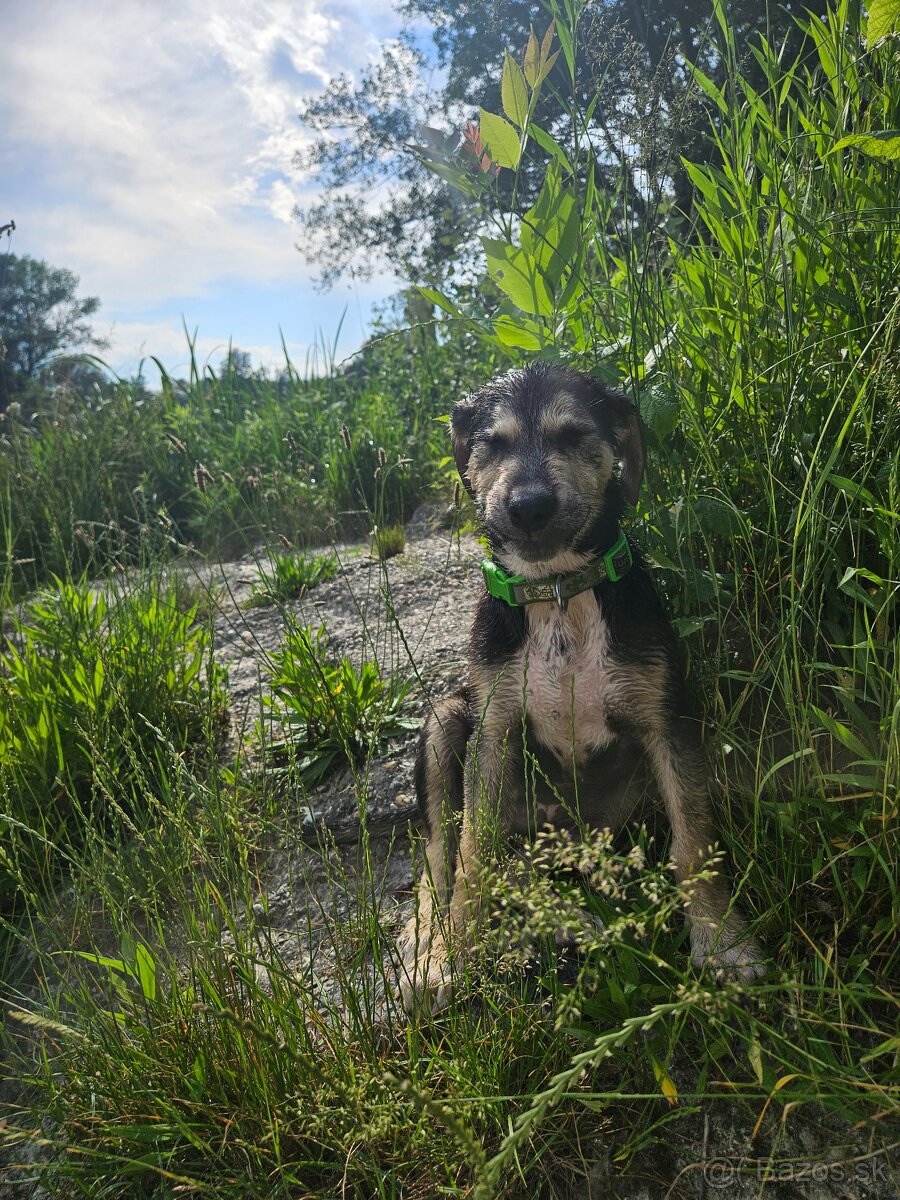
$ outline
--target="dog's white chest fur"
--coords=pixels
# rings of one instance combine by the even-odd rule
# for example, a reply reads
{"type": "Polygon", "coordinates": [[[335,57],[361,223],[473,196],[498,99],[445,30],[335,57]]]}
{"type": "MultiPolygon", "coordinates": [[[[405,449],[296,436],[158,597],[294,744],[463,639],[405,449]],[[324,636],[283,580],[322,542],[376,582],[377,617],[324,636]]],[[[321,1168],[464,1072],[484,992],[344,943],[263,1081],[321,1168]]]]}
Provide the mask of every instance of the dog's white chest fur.
{"type": "Polygon", "coordinates": [[[525,666],[526,709],[529,725],[538,741],[551,750],[563,765],[581,763],[614,740],[607,721],[615,686],[615,673],[610,659],[608,630],[593,593],[589,591],[572,598],[565,613],[549,603],[532,606],[528,611],[525,666]]]}

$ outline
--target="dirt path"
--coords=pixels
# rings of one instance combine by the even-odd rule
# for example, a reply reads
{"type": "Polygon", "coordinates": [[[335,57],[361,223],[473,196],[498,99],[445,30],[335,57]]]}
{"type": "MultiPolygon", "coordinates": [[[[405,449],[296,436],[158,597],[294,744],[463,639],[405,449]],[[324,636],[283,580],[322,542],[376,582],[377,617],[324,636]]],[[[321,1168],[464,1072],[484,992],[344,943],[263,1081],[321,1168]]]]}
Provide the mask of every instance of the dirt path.
{"type": "MultiPolygon", "coordinates": [[[[231,741],[235,748],[260,716],[260,696],[271,674],[271,655],[282,646],[286,620],[324,629],[334,657],[346,656],[356,665],[366,658],[414,683],[408,702],[410,711],[422,715],[430,702],[460,683],[471,615],[479,593],[481,548],[474,538],[433,531],[426,518],[412,524],[405,552],[382,563],[372,558],[365,544],[334,546],[341,568],[339,574],[302,597],[277,606],[246,607],[268,566],[263,551],[232,562],[184,569],[210,588],[215,599],[214,640],[216,659],[227,668],[232,714],[231,741]]],[[[284,964],[301,977],[315,972],[327,994],[333,966],[329,931],[335,922],[350,920],[356,903],[354,876],[362,878],[360,855],[360,817],[364,806],[369,834],[367,873],[377,876],[381,909],[390,924],[410,902],[413,872],[407,831],[416,811],[412,774],[417,733],[394,740],[356,775],[346,767],[306,793],[285,796],[285,825],[289,833],[264,860],[257,919],[266,921],[266,935],[284,964]]]]}

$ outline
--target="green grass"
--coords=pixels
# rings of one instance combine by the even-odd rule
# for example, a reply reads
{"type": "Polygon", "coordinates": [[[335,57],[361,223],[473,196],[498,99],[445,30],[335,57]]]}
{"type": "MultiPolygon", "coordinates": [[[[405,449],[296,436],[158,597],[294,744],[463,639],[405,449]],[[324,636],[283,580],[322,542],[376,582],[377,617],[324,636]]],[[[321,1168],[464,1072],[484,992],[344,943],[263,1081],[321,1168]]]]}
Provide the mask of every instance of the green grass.
{"type": "Polygon", "coordinates": [[[383,560],[403,553],[406,543],[405,531],[401,525],[391,525],[380,528],[376,527],[372,532],[372,555],[383,560]]]}
{"type": "Polygon", "coordinates": [[[218,372],[198,362],[190,345],[191,372],[186,382],[163,375],[161,389],[153,394],[139,381],[111,381],[103,392],[67,405],[49,396],[43,410],[0,413],[0,586],[19,595],[56,576],[70,578],[192,550],[214,555],[246,552],[261,541],[277,545],[280,536],[296,546],[317,545],[405,519],[425,489],[441,479],[437,466],[444,452],[443,427],[434,420],[445,411],[448,396],[464,391],[490,370],[495,356],[489,348],[478,350],[471,333],[450,329],[444,339],[416,339],[417,353],[410,354],[410,334],[381,329],[353,360],[338,366],[330,353],[301,374],[288,358],[278,378],[240,375],[228,359],[218,372]]]}
{"type": "Polygon", "coordinates": [[[0,819],[4,871],[0,878],[0,916],[20,911],[23,899],[49,894],[78,866],[77,853],[85,837],[127,832],[135,812],[149,803],[169,755],[214,757],[217,749],[208,732],[221,732],[225,704],[223,671],[210,658],[210,641],[193,602],[186,608],[184,588],[156,577],[136,587],[114,581],[101,588],[60,583],[35,597],[12,619],[9,639],[0,656],[0,789],[4,801],[0,819]],[[98,782],[104,770],[116,785],[109,792],[98,782]]]}
{"type": "Polygon", "coordinates": [[[263,742],[269,754],[306,785],[320,781],[337,763],[358,763],[382,747],[387,739],[417,728],[419,722],[403,714],[404,704],[412,684],[402,676],[384,675],[376,660],[366,659],[358,666],[345,656],[333,662],[328,650],[325,627],[313,628],[289,619],[282,648],[272,655],[271,697],[263,699],[267,714],[263,742]]]}
{"type": "MultiPolygon", "coordinates": [[[[543,352],[630,384],[649,428],[649,471],[633,530],[651,556],[702,697],[721,837],[740,902],[772,964],[766,978],[744,988],[718,987],[689,969],[678,895],[645,833],[596,850],[622,913],[606,912],[607,937],[587,927],[575,984],[540,946],[527,970],[520,954],[562,904],[598,905],[566,879],[521,871],[496,940],[465,972],[457,1003],[438,1018],[406,1020],[393,1000],[393,912],[384,846],[365,827],[353,850],[305,842],[297,812],[307,801],[247,748],[222,761],[220,688],[202,624],[156,572],[105,600],[67,583],[24,611],[2,653],[3,924],[9,958],[7,1073],[20,1081],[3,1133],[10,1159],[30,1165],[55,1196],[380,1197],[580,1194],[597,1142],[609,1150],[614,1171],[653,1170],[684,1129],[700,1149],[704,1116],[728,1111],[761,1156],[798,1153],[797,1123],[833,1119],[809,1157],[879,1151],[897,1138],[898,786],[900,775],[898,360],[898,167],[840,144],[846,134],[900,127],[894,45],[862,43],[843,5],[811,30],[801,62],[758,47],[765,88],[750,89],[720,10],[712,29],[729,70],[724,88],[699,80],[716,113],[716,165],[695,168],[695,227],[676,238],[662,211],[640,230],[611,221],[622,205],[586,185],[591,154],[577,101],[565,150],[582,187],[556,161],[528,233],[511,221],[496,231],[536,292],[493,271],[505,308],[450,320],[420,368],[389,348],[338,377],[260,381],[192,375],[188,405],[169,386],[155,399],[129,388],[56,426],[6,422],[0,483],[6,561],[4,594],[82,565],[158,561],[172,541],[210,548],[286,537],[300,545],[330,519],[387,528],[446,467],[436,415],[493,363],[543,352]],[[296,937],[279,928],[267,882],[270,850],[290,866],[296,937]],[[648,870],[629,874],[630,853],[647,855],[648,870]]],[[[403,681],[420,671],[394,630],[365,631],[369,643],[394,647],[378,664],[334,659],[313,629],[292,625],[260,711],[293,710],[297,757],[348,763],[364,811],[373,745],[397,731],[403,681]]],[[[392,563],[378,563],[378,584],[390,603],[392,563]]],[[[264,749],[285,739],[262,719],[264,749]]],[[[495,900],[509,898],[510,875],[494,880],[495,900]]],[[[578,32],[558,13],[563,40],[578,32]]]]}
{"type": "Polygon", "coordinates": [[[339,572],[339,563],[334,555],[306,555],[294,552],[284,553],[275,551],[270,553],[268,561],[262,564],[262,581],[253,587],[247,606],[252,607],[266,606],[300,597],[320,583],[333,578],[339,572]]]}

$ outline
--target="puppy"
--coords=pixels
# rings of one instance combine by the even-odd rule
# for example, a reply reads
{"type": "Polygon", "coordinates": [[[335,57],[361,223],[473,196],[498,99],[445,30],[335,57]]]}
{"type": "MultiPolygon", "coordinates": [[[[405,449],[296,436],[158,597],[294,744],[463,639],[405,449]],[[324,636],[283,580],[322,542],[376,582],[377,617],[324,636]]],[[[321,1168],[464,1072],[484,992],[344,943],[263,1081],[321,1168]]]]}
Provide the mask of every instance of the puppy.
{"type": "MultiPolygon", "coordinates": [[[[401,998],[409,1009],[421,995],[434,1011],[449,1002],[452,984],[450,956],[473,938],[479,921],[478,866],[508,836],[530,836],[547,824],[617,829],[630,817],[650,781],[663,801],[672,829],[672,856],[680,881],[694,875],[708,860],[714,836],[697,725],[689,717],[674,635],[639,555],[620,532],[622,513],[637,498],[644,470],[644,442],[638,414],[626,397],[580,373],[554,365],[540,364],[507,373],[455,405],[451,418],[452,447],[460,475],[472,498],[492,552],[470,636],[467,683],[435,706],[424,728],[416,763],[416,788],[426,840],[425,869],[418,888],[416,910],[398,939],[402,959],[401,998]],[[525,771],[525,747],[540,769],[525,771]]],[[[760,956],[720,877],[694,881],[688,912],[693,959],[747,979],[760,971],[760,956]]]]}

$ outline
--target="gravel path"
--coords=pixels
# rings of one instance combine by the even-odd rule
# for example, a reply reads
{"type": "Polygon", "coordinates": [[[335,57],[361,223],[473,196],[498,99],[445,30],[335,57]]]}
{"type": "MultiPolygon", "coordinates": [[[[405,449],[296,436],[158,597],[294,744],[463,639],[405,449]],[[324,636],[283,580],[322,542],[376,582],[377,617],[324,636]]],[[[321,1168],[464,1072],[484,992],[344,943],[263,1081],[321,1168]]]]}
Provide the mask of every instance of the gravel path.
{"type": "MultiPolygon", "coordinates": [[[[231,742],[234,750],[260,715],[260,696],[271,676],[271,655],[281,647],[287,619],[325,629],[330,651],[359,665],[361,659],[376,660],[383,672],[394,672],[414,683],[407,703],[412,714],[423,715],[430,702],[457,686],[462,676],[468,629],[479,592],[482,549],[474,538],[435,530],[435,513],[426,510],[409,526],[406,551],[384,562],[372,559],[367,545],[340,545],[332,548],[340,563],[340,574],[296,599],[276,606],[248,607],[247,603],[268,568],[264,549],[231,562],[180,568],[209,588],[214,600],[214,640],[216,659],[227,668],[232,717],[231,742]]],[[[300,976],[317,976],[327,997],[334,974],[331,934],[335,924],[352,919],[357,883],[376,877],[381,911],[389,925],[401,920],[410,903],[413,877],[408,830],[417,813],[412,776],[417,732],[394,740],[357,775],[345,767],[306,794],[285,795],[285,835],[261,863],[260,898],[252,919],[266,924],[266,936],[289,968],[300,976]],[[364,805],[370,842],[362,850],[359,815],[364,805]]]]}

